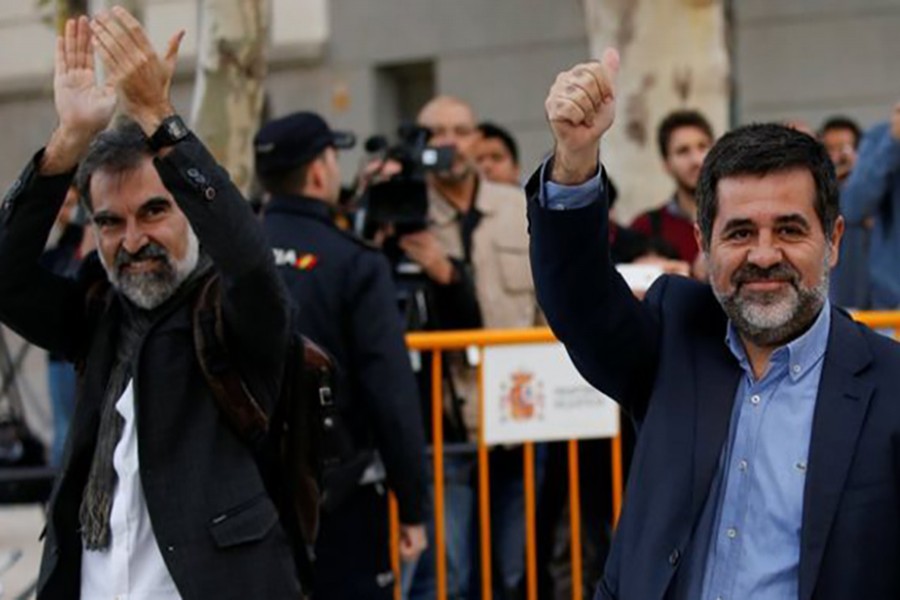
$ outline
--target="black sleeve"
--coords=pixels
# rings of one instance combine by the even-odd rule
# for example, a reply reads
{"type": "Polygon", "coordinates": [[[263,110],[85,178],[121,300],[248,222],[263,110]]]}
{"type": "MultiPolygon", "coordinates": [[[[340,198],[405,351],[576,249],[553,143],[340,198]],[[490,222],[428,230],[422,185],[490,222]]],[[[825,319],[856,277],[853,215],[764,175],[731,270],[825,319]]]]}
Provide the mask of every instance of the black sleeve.
{"type": "Polygon", "coordinates": [[[352,356],[349,362],[358,371],[352,375],[359,381],[358,389],[368,419],[375,433],[376,444],[385,464],[389,485],[397,495],[401,523],[418,524],[424,522],[427,493],[427,479],[423,423],[416,382],[412,370],[395,301],[395,293],[388,263],[381,254],[363,250],[354,260],[348,296],[344,299],[347,313],[351,315],[350,331],[352,338],[349,350],[352,356]]]}
{"type": "Polygon", "coordinates": [[[33,158],[9,189],[0,208],[0,320],[30,342],[74,361],[84,327],[84,286],[79,282],[56,275],[40,266],[39,261],[50,231],[63,202],[74,173],[45,177],[37,172],[43,154],[41,150],[33,158]]]}
{"type": "Polygon", "coordinates": [[[659,348],[659,307],[666,278],[652,287],[645,303],[638,301],[611,262],[608,239],[608,210],[604,187],[600,187],[600,197],[583,208],[564,210],[545,209],[542,204],[542,179],[540,168],[527,185],[531,264],[538,300],[554,333],[564,344],[575,365],[588,382],[623,405],[632,415],[640,418],[645,411],[655,375],[659,348]]]}
{"type": "Polygon", "coordinates": [[[258,399],[265,399],[269,408],[273,407],[279,390],[288,335],[288,304],[283,282],[277,273],[260,224],[248,204],[223,168],[219,166],[199,140],[193,134],[173,147],[172,151],[154,161],[161,178],[190,222],[204,250],[212,259],[222,278],[223,306],[226,340],[244,380],[258,399]]]}

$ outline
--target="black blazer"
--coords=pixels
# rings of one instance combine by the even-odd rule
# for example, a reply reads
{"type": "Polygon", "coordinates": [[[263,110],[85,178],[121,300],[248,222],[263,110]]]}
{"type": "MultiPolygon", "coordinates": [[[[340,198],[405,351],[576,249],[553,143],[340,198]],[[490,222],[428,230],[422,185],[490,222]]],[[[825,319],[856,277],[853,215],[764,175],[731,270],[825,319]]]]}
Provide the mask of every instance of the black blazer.
{"type": "MultiPolygon", "coordinates": [[[[643,302],[637,300],[609,261],[607,203],[604,193],[587,208],[563,211],[546,210],[539,204],[540,180],[536,174],[527,185],[532,267],[539,301],[553,330],[566,347],[577,368],[589,382],[618,401],[640,428],[628,484],[625,504],[596,599],[649,600],[666,598],[710,490],[727,433],[741,368],[724,343],[727,319],[708,285],[669,275],[654,283],[643,302]]],[[[799,580],[800,600],[888,599],[900,596],[900,345],[853,322],[845,312],[834,310],[815,410],[803,507],[799,580]]]]}
{"type": "MultiPolygon", "coordinates": [[[[133,377],[142,488],[160,552],[183,599],[299,598],[300,592],[289,544],[250,450],[227,425],[198,366],[193,343],[192,304],[203,279],[184,284],[141,343],[133,377]]],[[[77,598],[80,587],[81,541],[78,512],[96,441],[102,399],[115,353],[122,301],[116,296],[98,319],[90,318],[85,308],[86,290],[97,277],[106,277],[95,260],[87,263],[78,280],[56,276],[38,266],[38,258],[72,176],[40,177],[35,172],[40,153],[13,186],[0,209],[0,319],[30,341],[82,364],[76,403],[59,476],[49,502],[45,542],[37,593],[41,600],[77,598]]],[[[262,232],[245,202],[224,171],[192,135],[154,163],[165,185],[172,192],[222,278],[224,323],[231,353],[253,395],[269,410],[274,406],[281,379],[288,324],[287,298],[262,232]]]]}

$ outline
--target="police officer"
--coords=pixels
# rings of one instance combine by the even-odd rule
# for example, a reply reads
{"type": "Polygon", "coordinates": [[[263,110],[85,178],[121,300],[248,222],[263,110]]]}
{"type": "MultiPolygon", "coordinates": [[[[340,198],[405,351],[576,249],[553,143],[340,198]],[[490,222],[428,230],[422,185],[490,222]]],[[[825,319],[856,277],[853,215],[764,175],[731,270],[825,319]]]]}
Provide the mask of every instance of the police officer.
{"type": "Polygon", "coordinates": [[[336,226],[333,219],[340,192],[340,174],[335,151],[353,146],[353,134],[333,131],[319,115],[303,111],[269,122],[256,134],[254,144],[257,175],[270,199],[265,209],[264,224],[279,269],[297,305],[299,330],[331,352],[341,367],[336,389],[343,424],[353,441],[355,457],[335,472],[326,473],[323,514],[316,550],[314,597],[331,599],[392,598],[393,580],[389,559],[388,508],[384,482],[397,494],[400,518],[400,550],[403,560],[415,560],[427,544],[424,524],[427,492],[424,434],[417,389],[407,353],[388,262],[378,250],[336,226]]]}

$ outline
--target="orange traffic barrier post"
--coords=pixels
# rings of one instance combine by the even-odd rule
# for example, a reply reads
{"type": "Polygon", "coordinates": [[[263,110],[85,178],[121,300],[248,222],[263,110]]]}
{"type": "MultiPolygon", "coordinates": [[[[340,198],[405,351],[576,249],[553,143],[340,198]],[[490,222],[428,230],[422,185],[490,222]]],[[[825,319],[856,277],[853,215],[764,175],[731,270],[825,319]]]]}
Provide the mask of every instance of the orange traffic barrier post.
{"type": "Polygon", "coordinates": [[[399,553],[399,514],[397,501],[393,492],[389,492],[389,515],[390,549],[391,567],[395,577],[394,584],[394,600],[401,600],[402,593],[401,586],[401,569],[399,553]]]}
{"type": "Polygon", "coordinates": [[[623,477],[622,441],[621,428],[621,417],[620,420],[620,433],[611,440],[612,483],[612,507],[613,511],[612,518],[612,525],[614,530],[618,522],[622,507],[623,493],[624,484],[623,477]]]}
{"type": "Polygon", "coordinates": [[[442,352],[436,348],[432,353],[432,429],[434,484],[434,501],[435,561],[437,592],[437,600],[446,600],[447,586],[445,527],[444,485],[443,436],[442,422],[443,412],[442,394],[443,390],[442,375],[442,352]]]}
{"type": "Polygon", "coordinates": [[[526,591],[528,600],[537,600],[537,585],[536,520],[535,483],[534,442],[526,442],[523,446],[524,480],[525,508],[526,572],[526,591]]]}
{"type": "Polygon", "coordinates": [[[477,373],[478,379],[478,399],[479,403],[478,420],[478,453],[480,533],[480,544],[482,587],[482,592],[481,596],[483,600],[492,600],[491,544],[489,472],[489,464],[488,449],[484,441],[484,428],[482,404],[484,397],[483,374],[483,361],[480,359],[477,373]]]}
{"type": "Polygon", "coordinates": [[[568,440],[570,515],[571,544],[570,549],[572,564],[572,592],[573,600],[582,600],[583,574],[582,569],[581,534],[580,496],[578,449],[577,440],[568,440]]]}

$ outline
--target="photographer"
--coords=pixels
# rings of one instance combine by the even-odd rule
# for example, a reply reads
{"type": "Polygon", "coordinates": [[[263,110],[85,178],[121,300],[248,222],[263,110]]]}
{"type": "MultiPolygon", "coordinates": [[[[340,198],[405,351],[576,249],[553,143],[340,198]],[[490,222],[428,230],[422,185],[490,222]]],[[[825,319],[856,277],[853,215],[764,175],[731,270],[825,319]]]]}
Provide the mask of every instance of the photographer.
{"type": "MultiPolygon", "coordinates": [[[[440,96],[427,103],[418,115],[418,124],[430,131],[430,147],[450,146],[456,151],[450,167],[427,174],[428,229],[400,236],[399,246],[409,259],[417,263],[430,281],[437,320],[448,328],[522,328],[541,324],[543,318],[537,306],[530,272],[523,192],[514,186],[489,182],[477,173],[473,154],[479,138],[476,119],[470,106],[456,98],[440,96]]],[[[518,587],[523,575],[524,504],[520,450],[495,449],[491,455],[492,523],[498,586],[506,593],[518,587]]],[[[445,459],[447,499],[447,529],[459,533],[448,537],[448,592],[451,597],[468,596],[471,565],[477,563],[471,549],[475,510],[475,452],[449,454],[445,459]]],[[[460,415],[463,423],[462,441],[476,442],[478,410],[476,370],[463,353],[448,353],[444,399],[448,420],[460,415]]],[[[429,560],[420,560],[411,597],[427,597],[429,560]]]]}

